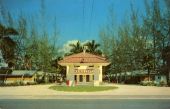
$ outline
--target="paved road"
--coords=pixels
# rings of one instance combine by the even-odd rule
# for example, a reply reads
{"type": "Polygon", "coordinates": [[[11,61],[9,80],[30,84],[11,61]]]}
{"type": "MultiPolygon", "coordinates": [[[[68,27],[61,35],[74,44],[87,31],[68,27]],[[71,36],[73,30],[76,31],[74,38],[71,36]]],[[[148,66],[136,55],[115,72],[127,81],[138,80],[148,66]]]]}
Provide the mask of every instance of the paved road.
{"type": "Polygon", "coordinates": [[[83,100],[77,99],[76,100],[70,99],[61,99],[63,100],[56,99],[52,99],[48,100],[38,99],[27,100],[19,99],[6,99],[4,100],[0,100],[0,109],[170,109],[170,100],[168,99],[138,99],[132,100],[134,99],[98,99],[100,100],[94,99],[87,99],[83,100]]]}
{"type": "Polygon", "coordinates": [[[27,100],[32,99],[61,99],[59,100],[64,99],[169,99],[170,101],[170,96],[168,95],[3,95],[5,96],[1,95],[0,98],[1,99],[29,99],[27,100]]]}

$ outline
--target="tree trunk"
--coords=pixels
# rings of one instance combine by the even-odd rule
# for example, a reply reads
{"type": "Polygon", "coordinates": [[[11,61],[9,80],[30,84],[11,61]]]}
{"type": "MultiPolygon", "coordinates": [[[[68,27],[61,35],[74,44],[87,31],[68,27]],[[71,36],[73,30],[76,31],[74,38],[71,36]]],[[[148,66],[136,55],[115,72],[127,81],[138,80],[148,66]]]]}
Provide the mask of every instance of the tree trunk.
{"type": "Polygon", "coordinates": [[[167,83],[170,83],[170,66],[169,68],[170,64],[170,61],[167,61],[167,69],[168,67],[167,71],[168,69],[167,74],[167,83]]]}
{"type": "Polygon", "coordinates": [[[170,77],[170,68],[168,68],[167,77],[167,83],[170,83],[169,79],[170,77]]]}
{"type": "Polygon", "coordinates": [[[150,81],[150,68],[148,68],[148,81],[150,81]]]}

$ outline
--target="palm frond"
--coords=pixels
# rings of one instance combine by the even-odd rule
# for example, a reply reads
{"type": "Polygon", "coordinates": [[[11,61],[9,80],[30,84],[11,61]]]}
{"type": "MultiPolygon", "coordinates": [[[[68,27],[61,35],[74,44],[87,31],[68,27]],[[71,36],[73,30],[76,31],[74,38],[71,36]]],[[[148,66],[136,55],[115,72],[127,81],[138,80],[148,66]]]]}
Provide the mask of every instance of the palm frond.
{"type": "Polygon", "coordinates": [[[5,31],[5,35],[18,35],[18,32],[13,28],[7,28],[5,31]]]}

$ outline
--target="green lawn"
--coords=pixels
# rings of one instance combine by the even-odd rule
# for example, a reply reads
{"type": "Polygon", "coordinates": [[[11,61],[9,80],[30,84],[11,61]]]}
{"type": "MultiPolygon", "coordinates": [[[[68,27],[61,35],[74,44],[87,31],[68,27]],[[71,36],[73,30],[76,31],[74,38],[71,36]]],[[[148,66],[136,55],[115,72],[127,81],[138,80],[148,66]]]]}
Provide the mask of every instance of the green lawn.
{"type": "Polygon", "coordinates": [[[73,86],[75,87],[71,86],[73,87],[65,86],[52,86],[48,88],[59,91],[74,92],[92,92],[103,91],[117,89],[117,87],[111,86],[94,86],[96,87],[92,86],[73,86]]]}

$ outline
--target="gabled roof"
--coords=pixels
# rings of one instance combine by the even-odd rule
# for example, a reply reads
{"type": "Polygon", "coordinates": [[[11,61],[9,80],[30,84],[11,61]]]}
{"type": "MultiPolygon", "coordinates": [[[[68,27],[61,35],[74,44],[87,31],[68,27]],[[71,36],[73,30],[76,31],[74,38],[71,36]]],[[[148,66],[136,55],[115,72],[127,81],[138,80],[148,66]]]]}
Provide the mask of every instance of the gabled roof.
{"type": "Polygon", "coordinates": [[[59,63],[60,65],[66,63],[110,63],[106,60],[107,59],[101,56],[96,55],[84,52],[80,52],[82,53],[75,54],[68,56],[66,56],[63,60],[59,61],[59,63]]]}

